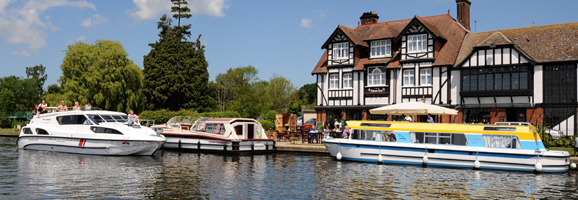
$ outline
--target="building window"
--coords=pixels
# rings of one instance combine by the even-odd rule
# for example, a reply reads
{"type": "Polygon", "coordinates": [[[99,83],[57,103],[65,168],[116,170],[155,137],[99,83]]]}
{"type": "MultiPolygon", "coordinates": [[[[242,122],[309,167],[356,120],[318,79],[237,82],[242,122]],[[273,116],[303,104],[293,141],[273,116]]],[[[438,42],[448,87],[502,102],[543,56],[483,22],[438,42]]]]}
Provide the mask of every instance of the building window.
{"type": "Polygon", "coordinates": [[[385,67],[369,67],[368,70],[368,80],[367,85],[370,86],[386,86],[386,76],[385,67]]]}
{"type": "Polygon", "coordinates": [[[334,60],[347,59],[349,58],[349,43],[345,42],[346,43],[337,43],[333,45],[333,52],[334,60]]]}
{"type": "Polygon", "coordinates": [[[464,115],[463,113],[464,119],[464,123],[478,123],[489,124],[491,118],[490,111],[492,111],[488,108],[476,108],[474,109],[464,109],[464,115]]]}
{"type": "Polygon", "coordinates": [[[404,80],[403,85],[406,86],[414,86],[415,82],[414,71],[413,69],[408,69],[410,70],[404,70],[403,73],[404,80]]]}
{"type": "Polygon", "coordinates": [[[344,73],[343,76],[343,88],[352,88],[353,86],[353,84],[352,73],[344,73]]]}
{"type": "Polygon", "coordinates": [[[527,66],[513,66],[511,67],[483,68],[477,69],[468,69],[462,70],[463,75],[462,80],[463,91],[473,91],[496,90],[524,90],[528,89],[529,81],[529,72],[527,66]]]}
{"type": "MultiPolygon", "coordinates": [[[[577,91],[576,63],[571,64],[565,64],[545,65],[544,68],[543,81],[544,99],[544,103],[576,103],[577,91]]],[[[523,77],[526,79],[528,77],[523,77]]],[[[522,82],[522,76],[521,79],[522,82]]]]}
{"type": "Polygon", "coordinates": [[[339,87],[339,74],[331,74],[330,77],[330,89],[338,89],[339,87]]]}
{"type": "Polygon", "coordinates": [[[372,41],[371,44],[371,58],[390,57],[391,55],[391,41],[389,40],[383,40],[379,41],[372,41]]]}
{"type": "Polygon", "coordinates": [[[362,120],[362,110],[346,110],[346,120],[362,120]]]}
{"type": "Polygon", "coordinates": [[[419,35],[414,35],[408,36],[408,41],[407,39],[408,47],[408,52],[411,53],[415,53],[426,52],[427,50],[427,34],[423,34],[419,35]]]}
{"type": "Polygon", "coordinates": [[[432,70],[431,68],[427,68],[425,69],[421,69],[420,72],[420,85],[432,85],[432,70]]]}

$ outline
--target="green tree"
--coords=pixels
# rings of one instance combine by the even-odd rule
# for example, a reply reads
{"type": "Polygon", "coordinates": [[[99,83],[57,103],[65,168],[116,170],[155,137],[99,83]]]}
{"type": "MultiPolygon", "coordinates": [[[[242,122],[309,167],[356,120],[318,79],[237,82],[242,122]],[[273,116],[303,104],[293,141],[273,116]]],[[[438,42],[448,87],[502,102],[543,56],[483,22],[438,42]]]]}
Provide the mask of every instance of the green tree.
{"type": "Polygon", "coordinates": [[[211,96],[214,92],[210,90],[208,79],[209,75],[207,70],[208,64],[204,55],[204,45],[200,44],[200,34],[195,42],[187,41],[191,34],[189,30],[191,25],[180,25],[181,18],[187,18],[191,17],[190,10],[186,5],[186,1],[182,0],[173,0],[174,7],[170,11],[176,13],[172,16],[180,22],[177,26],[172,26],[172,20],[165,15],[162,16],[157,24],[157,28],[160,29],[159,40],[154,43],[149,44],[152,48],[148,55],[144,56],[144,93],[146,97],[148,108],[153,110],[164,109],[176,110],[183,109],[194,109],[200,112],[210,111],[215,106],[216,102],[211,96]]]}
{"type": "Polygon", "coordinates": [[[36,90],[35,92],[36,96],[35,101],[39,101],[44,94],[44,84],[47,78],[47,74],[46,76],[45,71],[46,68],[41,64],[33,67],[26,67],[26,71],[27,77],[31,79],[35,82],[36,86],[36,90]]]}
{"type": "MultiPolygon", "coordinates": [[[[142,109],[143,104],[142,85],[142,70],[128,58],[128,54],[118,41],[102,40],[98,40],[93,44],[89,44],[78,42],[72,45],[69,45],[61,67],[63,74],[59,79],[61,92],[48,94],[44,97],[53,105],[58,104],[58,99],[67,101],[67,105],[72,105],[74,101],[84,102],[90,101],[93,106],[108,110],[113,110],[123,112],[127,112],[132,109],[138,112],[142,109]]],[[[58,90],[58,86],[51,86],[49,92],[58,92],[53,90],[58,90]]]]}
{"type": "Polygon", "coordinates": [[[247,67],[229,68],[225,74],[219,73],[215,80],[217,87],[217,98],[219,102],[219,106],[222,111],[226,110],[235,111],[241,114],[242,117],[248,117],[255,118],[259,117],[262,113],[264,101],[263,92],[267,85],[267,81],[259,81],[257,75],[259,71],[252,66],[245,66],[247,67]]]}
{"type": "Polygon", "coordinates": [[[268,93],[267,97],[269,100],[271,106],[271,110],[275,110],[280,113],[287,112],[293,95],[294,95],[295,89],[293,85],[289,80],[284,77],[275,74],[269,79],[269,84],[267,88],[267,93],[268,93]]]}
{"type": "Polygon", "coordinates": [[[36,89],[37,89],[35,81],[32,79],[26,79],[12,75],[13,76],[4,77],[0,79],[0,92],[2,92],[1,101],[2,102],[1,111],[31,111],[36,103],[37,96],[36,95],[36,89]],[[11,96],[6,94],[11,93],[11,96]]]}

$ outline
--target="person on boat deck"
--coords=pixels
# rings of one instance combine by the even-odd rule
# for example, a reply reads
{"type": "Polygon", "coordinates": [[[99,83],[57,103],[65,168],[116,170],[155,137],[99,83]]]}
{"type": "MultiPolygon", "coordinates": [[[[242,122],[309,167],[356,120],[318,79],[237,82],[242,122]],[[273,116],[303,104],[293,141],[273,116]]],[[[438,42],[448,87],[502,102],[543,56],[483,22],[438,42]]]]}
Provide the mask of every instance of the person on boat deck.
{"type": "Polygon", "coordinates": [[[327,125],[324,131],[324,137],[329,137],[330,131],[329,125],[328,127],[327,125]]]}
{"type": "Polygon", "coordinates": [[[85,107],[84,105],[84,110],[91,110],[91,106],[89,101],[87,101],[85,107]]]}
{"type": "Polygon", "coordinates": [[[412,120],[411,115],[410,117],[409,115],[405,117],[405,120],[411,122],[412,120]]]}
{"type": "Polygon", "coordinates": [[[334,131],[336,132],[340,132],[340,129],[341,123],[338,123],[340,122],[336,119],[335,118],[334,127],[334,131]]]}
{"type": "Polygon", "coordinates": [[[129,124],[139,123],[139,116],[133,113],[135,112],[132,110],[131,109],[128,116],[129,122],[129,124]]]}
{"type": "Polygon", "coordinates": [[[434,123],[433,116],[432,118],[431,114],[428,114],[427,122],[430,123],[434,123]]]}
{"type": "Polygon", "coordinates": [[[386,141],[392,142],[396,142],[397,139],[396,138],[395,133],[391,132],[386,132],[386,141]]]}
{"type": "Polygon", "coordinates": [[[37,113],[40,114],[47,113],[47,105],[45,101],[46,100],[42,100],[42,104],[41,102],[38,106],[37,104],[37,113]]]}
{"type": "Polygon", "coordinates": [[[344,129],[342,134],[342,138],[347,138],[349,136],[350,132],[350,130],[348,126],[344,126],[344,129]]]}
{"type": "Polygon", "coordinates": [[[78,102],[75,102],[75,104],[73,108],[73,111],[80,111],[81,110],[78,102]]]}
{"type": "Polygon", "coordinates": [[[56,109],[57,112],[61,112],[68,111],[68,109],[66,105],[65,106],[65,101],[61,101],[61,103],[56,109]]]}

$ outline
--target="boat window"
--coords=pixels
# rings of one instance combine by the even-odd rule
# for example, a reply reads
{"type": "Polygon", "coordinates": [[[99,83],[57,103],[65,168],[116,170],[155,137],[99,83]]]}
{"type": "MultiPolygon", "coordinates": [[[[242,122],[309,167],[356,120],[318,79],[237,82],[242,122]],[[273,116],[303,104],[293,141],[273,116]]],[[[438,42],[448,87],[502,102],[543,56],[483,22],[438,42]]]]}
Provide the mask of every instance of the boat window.
{"type": "Polygon", "coordinates": [[[96,127],[92,126],[94,127],[91,127],[91,129],[94,133],[98,133],[115,134],[119,134],[123,135],[122,134],[120,131],[110,128],[96,127]]]}
{"type": "Polygon", "coordinates": [[[361,123],[360,126],[376,127],[389,127],[392,125],[390,124],[373,123],[361,123]]]}
{"type": "Polygon", "coordinates": [[[89,118],[90,119],[98,125],[100,123],[104,122],[104,118],[103,120],[99,115],[87,115],[89,118]]]}
{"type": "Polygon", "coordinates": [[[511,131],[516,131],[516,127],[484,127],[483,131],[509,131],[513,132],[511,131]]]}
{"type": "Polygon", "coordinates": [[[127,116],[116,115],[112,115],[113,118],[118,122],[124,123],[128,122],[126,120],[127,116]]]}
{"type": "Polygon", "coordinates": [[[32,130],[31,132],[30,128],[23,128],[23,133],[26,134],[32,134],[32,130]]]}
{"type": "Polygon", "coordinates": [[[116,122],[112,116],[108,115],[101,115],[102,118],[107,122],[116,122]]]}
{"type": "Polygon", "coordinates": [[[49,135],[49,134],[46,130],[38,128],[36,128],[36,133],[39,135],[49,135]]]}
{"type": "Polygon", "coordinates": [[[58,123],[61,125],[79,125],[77,124],[91,125],[92,123],[83,115],[71,115],[67,116],[59,116],[56,118],[58,123]]]}
{"type": "Polygon", "coordinates": [[[386,142],[396,142],[397,140],[395,133],[393,131],[375,130],[354,130],[352,135],[351,138],[353,139],[364,140],[368,140],[386,142]]]}
{"type": "Polygon", "coordinates": [[[164,132],[164,129],[162,128],[152,128],[155,132],[160,133],[164,132]]]}
{"type": "Polygon", "coordinates": [[[204,132],[218,134],[223,134],[225,133],[225,129],[224,124],[220,124],[221,123],[217,124],[205,124],[205,127],[204,132]]]}
{"type": "Polygon", "coordinates": [[[482,139],[486,147],[491,148],[507,148],[520,149],[521,145],[518,136],[512,135],[482,135],[482,139]]]}
{"type": "Polygon", "coordinates": [[[234,128],[237,135],[243,135],[243,125],[236,125],[238,126],[234,126],[236,127],[234,128]]]}
{"type": "Polygon", "coordinates": [[[462,145],[467,146],[467,140],[465,136],[465,134],[459,133],[438,133],[410,132],[409,134],[411,142],[414,143],[440,144],[450,145],[462,145]]]}

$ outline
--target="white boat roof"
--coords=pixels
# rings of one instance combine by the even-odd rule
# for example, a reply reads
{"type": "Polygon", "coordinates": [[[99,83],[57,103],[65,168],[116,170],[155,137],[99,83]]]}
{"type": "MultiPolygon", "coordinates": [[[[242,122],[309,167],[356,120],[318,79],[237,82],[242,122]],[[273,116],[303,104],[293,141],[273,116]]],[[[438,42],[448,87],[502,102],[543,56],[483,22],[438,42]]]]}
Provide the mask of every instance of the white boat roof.
{"type": "Polygon", "coordinates": [[[52,112],[38,115],[40,116],[38,117],[43,117],[58,116],[62,115],[79,114],[99,115],[128,115],[125,113],[113,111],[101,110],[92,110],[84,111],[80,110],[82,111],[68,111],[56,112],[52,112]]]}

